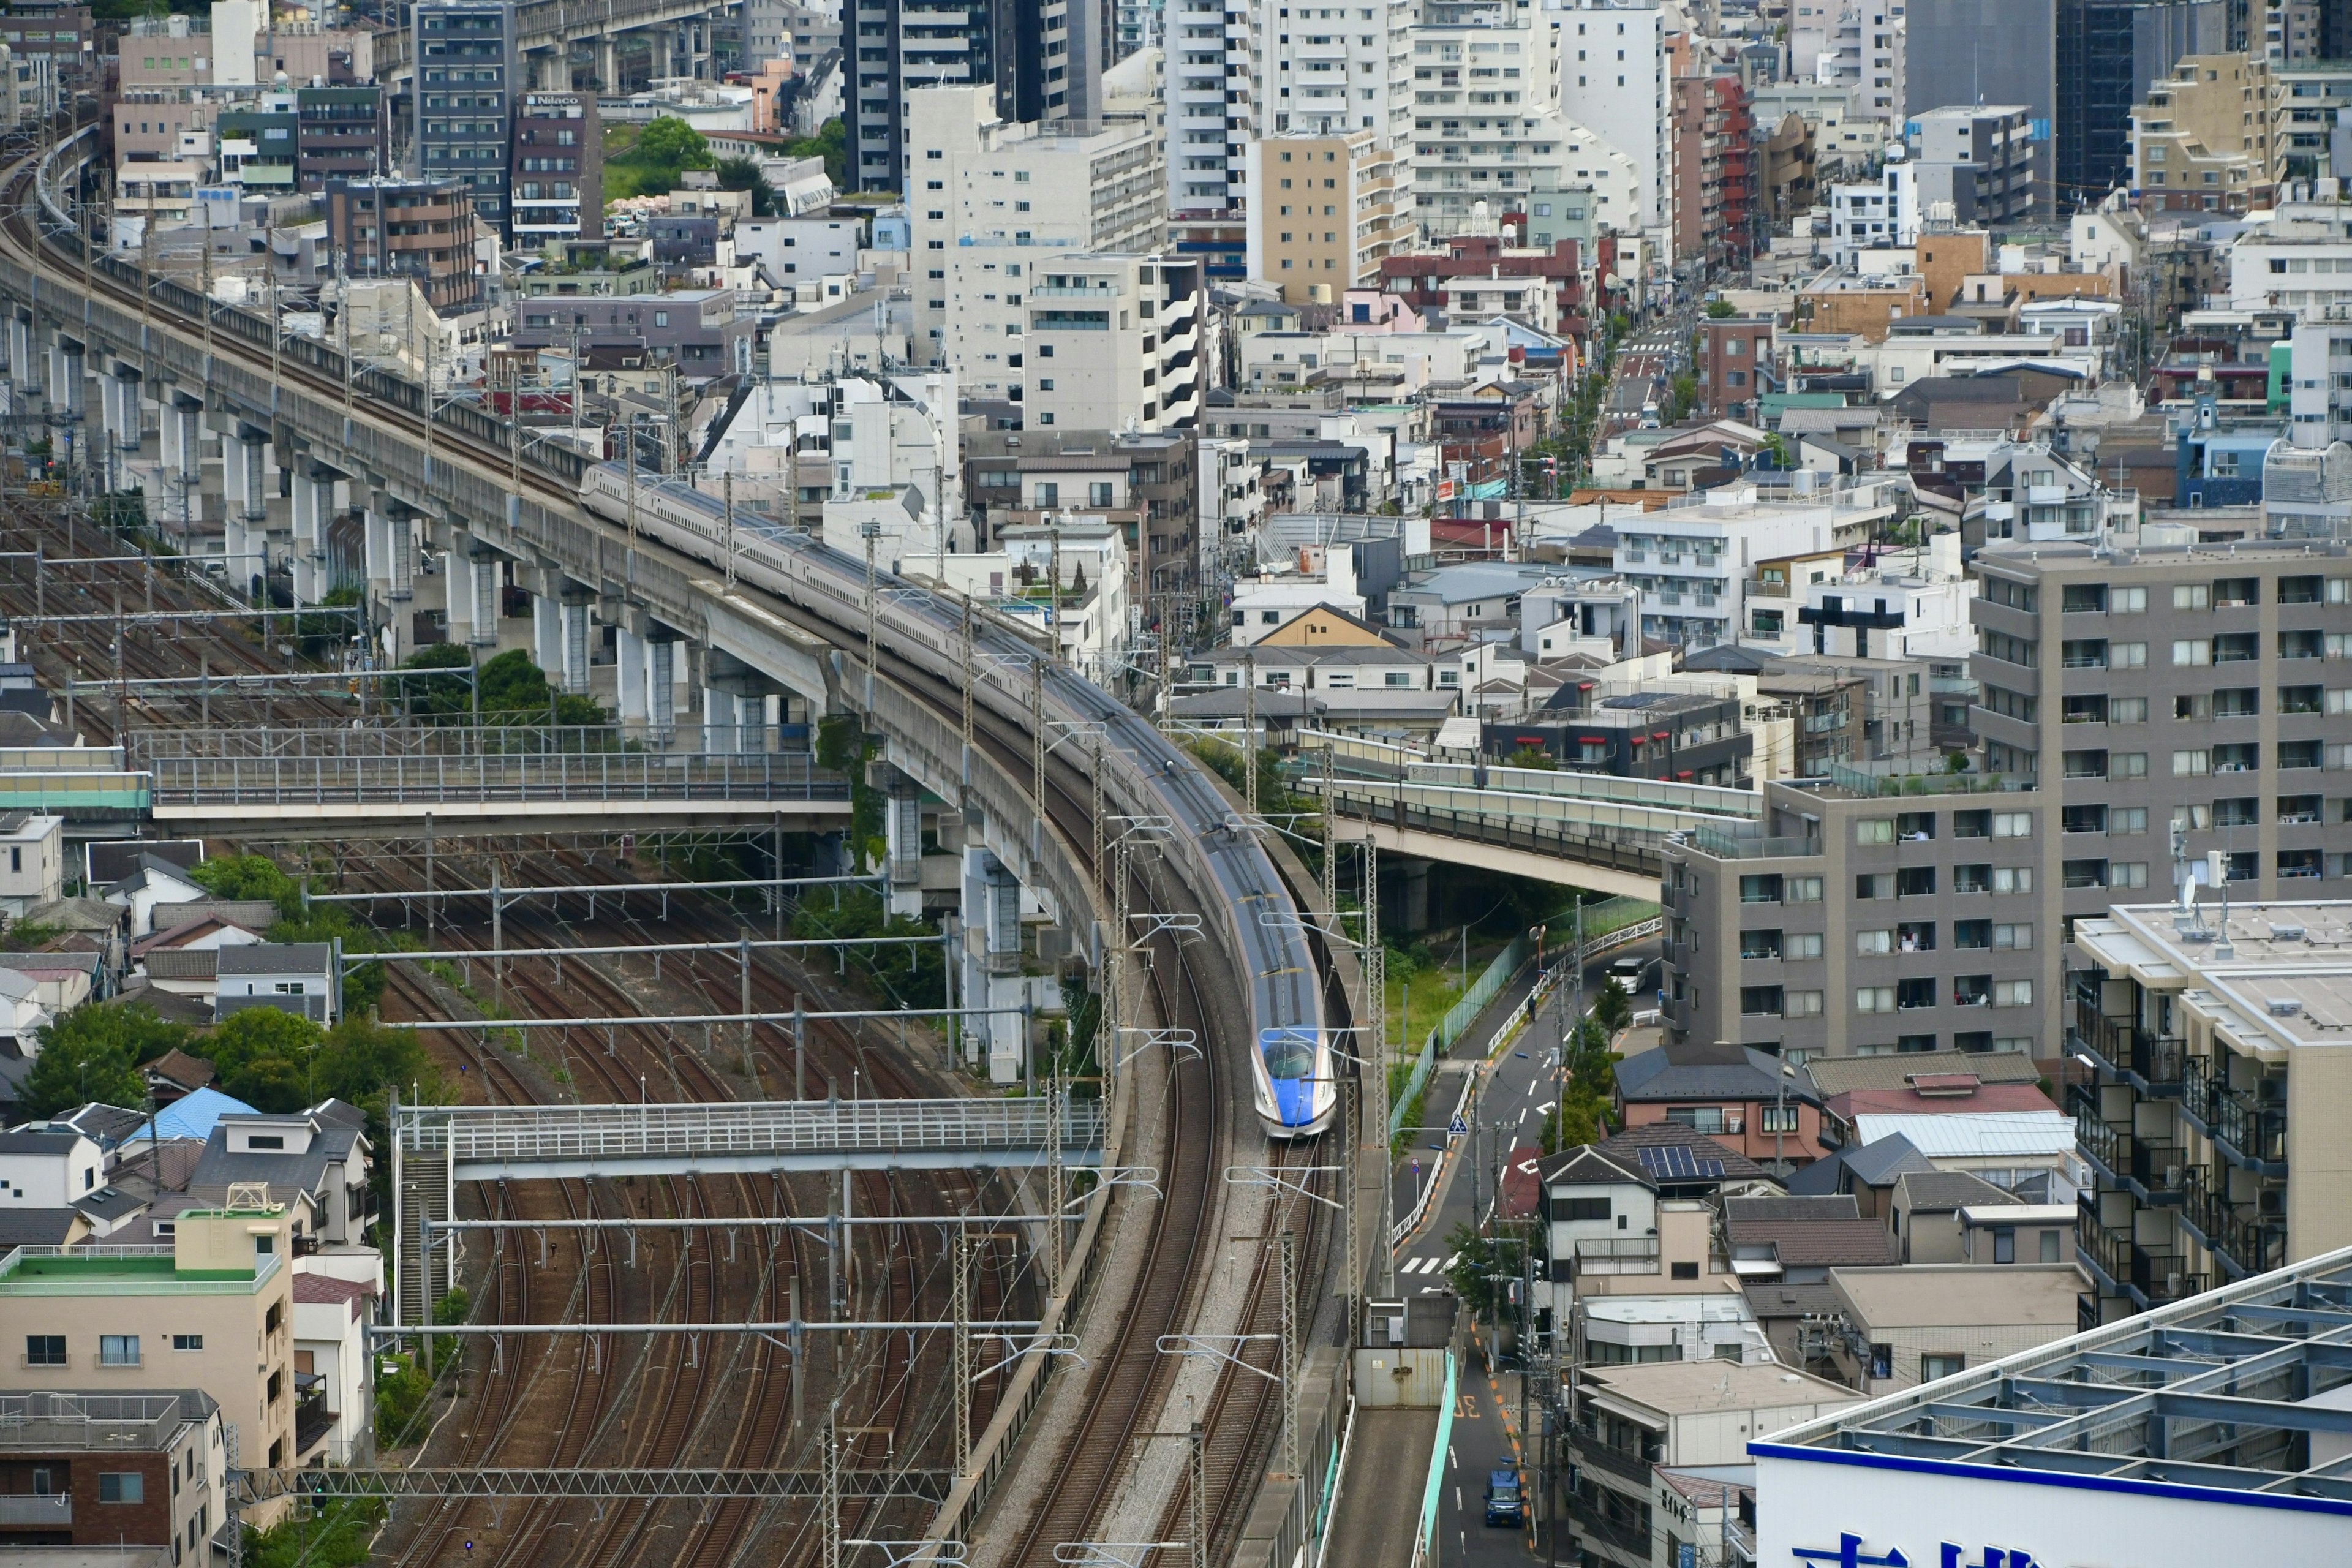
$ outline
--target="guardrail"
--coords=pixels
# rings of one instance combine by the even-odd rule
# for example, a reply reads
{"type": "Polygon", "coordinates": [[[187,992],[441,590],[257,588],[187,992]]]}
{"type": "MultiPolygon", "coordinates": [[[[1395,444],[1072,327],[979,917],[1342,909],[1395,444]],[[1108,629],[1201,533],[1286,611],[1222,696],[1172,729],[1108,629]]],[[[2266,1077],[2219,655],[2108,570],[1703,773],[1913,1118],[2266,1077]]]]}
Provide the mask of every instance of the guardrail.
{"type": "Polygon", "coordinates": [[[591,754],[353,757],[162,758],[152,763],[152,800],[157,806],[271,807],[304,805],[395,805],[460,803],[742,800],[846,801],[847,781],[814,769],[805,754],[607,752],[591,754]]]}
{"type": "MultiPolygon", "coordinates": [[[[396,1134],[409,1153],[448,1151],[457,1162],[687,1157],[731,1152],[772,1153],[1043,1148],[1049,1139],[1049,1110],[1045,1099],[802,1101],[722,1105],[658,1102],[639,1105],[508,1107],[402,1107],[396,1134]]],[[[1105,1117],[1099,1101],[1070,1100],[1064,1103],[1063,1146],[1073,1151],[1099,1147],[1105,1117]]]]}
{"type": "Polygon", "coordinates": [[[1453,1351],[1446,1351],[1445,1374],[1438,1426],[1426,1477],[1412,1566],[1417,1568],[1435,1561],[1436,1533],[1444,1482],[1450,1453],[1451,1435],[1457,1395],[1457,1363],[1453,1351]]]}

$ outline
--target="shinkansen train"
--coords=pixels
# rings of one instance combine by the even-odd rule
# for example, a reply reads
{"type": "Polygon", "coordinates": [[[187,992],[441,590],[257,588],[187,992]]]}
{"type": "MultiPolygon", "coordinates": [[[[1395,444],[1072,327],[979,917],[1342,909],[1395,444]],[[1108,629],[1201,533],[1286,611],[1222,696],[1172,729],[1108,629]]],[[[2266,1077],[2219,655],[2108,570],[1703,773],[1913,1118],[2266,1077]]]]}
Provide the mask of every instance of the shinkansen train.
{"type": "MultiPolygon", "coordinates": [[[[1238,961],[1247,989],[1249,1028],[1240,1046],[1248,1061],[1256,1116],[1268,1137],[1286,1140],[1318,1134],[1330,1126],[1339,1101],[1322,989],[1297,909],[1253,833],[1238,822],[1217,789],[1146,720],[1065,667],[1049,668],[1044,689],[1048,719],[1103,727],[1106,797],[1132,813],[1170,818],[1166,852],[1189,861],[1186,879],[1202,903],[1204,921],[1222,921],[1226,948],[1238,961]]],[[[732,535],[736,578],[803,607],[862,639],[865,624],[865,561],[740,511],[732,535]]],[[[688,555],[723,565],[728,537],[726,510],[719,502],[677,480],[638,474],[634,487],[623,464],[591,467],[582,483],[584,508],[688,555]]],[[[895,655],[955,685],[962,679],[962,609],[955,600],[919,591],[885,574],[890,592],[877,601],[877,641],[895,655]]],[[[1024,656],[1029,646],[1005,628],[984,620],[973,636],[981,655],[1024,656]]],[[[982,684],[976,699],[1027,723],[1027,702],[982,684]]]]}

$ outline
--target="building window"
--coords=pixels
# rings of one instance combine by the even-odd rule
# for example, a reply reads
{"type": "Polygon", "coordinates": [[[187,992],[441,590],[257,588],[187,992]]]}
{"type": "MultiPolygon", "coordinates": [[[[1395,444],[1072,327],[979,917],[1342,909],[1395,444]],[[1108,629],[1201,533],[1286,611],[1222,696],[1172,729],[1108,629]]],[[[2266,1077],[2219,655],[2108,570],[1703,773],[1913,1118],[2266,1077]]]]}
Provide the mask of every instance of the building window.
{"type": "Polygon", "coordinates": [[[1923,1353],[1921,1357],[1921,1382],[1927,1383],[1956,1375],[1965,1370],[1965,1355],[1958,1353],[1923,1353]]]}
{"type": "Polygon", "coordinates": [[[37,1367],[46,1366],[62,1367],[68,1364],[66,1337],[62,1335],[27,1335],[26,1340],[26,1360],[28,1366],[37,1367]]]}
{"type": "Polygon", "coordinates": [[[201,1352],[204,1348],[204,1339],[201,1334],[190,1333],[176,1333],[172,1336],[172,1347],[174,1352],[201,1352]]]}
{"type": "Polygon", "coordinates": [[[103,1503],[138,1504],[143,1502],[143,1477],[138,1472],[101,1473],[99,1477],[99,1500],[103,1503]]]}
{"type": "Polygon", "coordinates": [[[106,1334],[100,1338],[100,1365],[104,1366],[135,1367],[141,1364],[139,1336],[106,1334]]]}

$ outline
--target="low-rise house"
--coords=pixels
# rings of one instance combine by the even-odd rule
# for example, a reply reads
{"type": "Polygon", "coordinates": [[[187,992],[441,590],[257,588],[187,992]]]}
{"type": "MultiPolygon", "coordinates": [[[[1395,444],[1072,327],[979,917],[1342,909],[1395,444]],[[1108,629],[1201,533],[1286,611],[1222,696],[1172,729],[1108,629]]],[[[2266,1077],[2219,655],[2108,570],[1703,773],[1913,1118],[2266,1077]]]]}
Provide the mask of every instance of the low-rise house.
{"type": "Polygon", "coordinates": [[[303,1016],[323,1025],[334,1023],[340,1012],[332,947],[323,942],[285,943],[264,942],[217,949],[216,1016],[224,1018],[248,1006],[266,1005],[303,1016]]]}
{"type": "Polygon", "coordinates": [[[1790,1194],[1801,1195],[1843,1194],[1852,1196],[1864,1217],[1884,1216],[1889,1213],[1896,1183],[1905,1174],[1938,1169],[1899,1134],[1867,1145],[1850,1143],[1832,1149],[1824,1157],[1790,1176],[1788,1184],[1790,1194]]]}
{"type": "MultiPolygon", "coordinates": [[[[246,1192],[226,1207],[187,1210],[178,1215],[172,1247],[86,1251],[21,1247],[0,1260],[0,1313],[22,1337],[23,1354],[0,1357],[0,1389],[31,1393],[69,1384],[96,1392],[138,1394],[194,1387],[217,1403],[247,1466],[287,1469],[306,1462],[295,1445],[290,1237],[287,1209],[246,1192]]],[[[263,1529],[283,1516],[289,1504],[280,1498],[247,1510],[247,1521],[263,1529]]]]}
{"type": "MultiPolygon", "coordinates": [[[[0,1511],[0,1553],[26,1564],[77,1551],[74,1563],[102,1555],[110,1563],[199,1568],[212,1558],[211,1538],[226,1517],[226,1445],[221,1408],[206,1392],[193,1388],[130,1391],[72,1387],[0,1394],[0,1471],[10,1479],[0,1511]]],[[[58,1384],[87,1384],[89,1379],[68,1373],[58,1384]]]]}
{"type": "Polygon", "coordinates": [[[1766,1196],[1727,1198],[1723,1204],[1723,1229],[1735,1272],[1744,1283],[1775,1280],[1801,1284],[1822,1283],[1833,1267],[1892,1266],[1901,1261],[1898,1240],[1877,1220],[1864,1217],[1851,1194],[1822,1196],[1766,1196]]]}
{"type": "Polygon", "coordinates": [[[11,918],[21,917],[27,910],[58,897],[63,888],[63,817],[17,810],[0,814],[0,910],[11,918]]]}
{"type": "Polygon", "coordinates": [[[169,1105],[194,1092],[212,1086],[217,1077],[212,1062],[191,1056],[176,1047],[142,1066],[141,1071],[157,1105],[169,1105]]]}
{"type": "Polygon", "coordinates": [[[2016,1195],[1964,1172],[1928,1170],[1908,1171],[1896,1179],[1884,1219],[1897,1244],[1902,1263],[1958,1263],[1964,1256],[1965,1210],[1982,1215],[1988,1208],[1999,1205],[2025,1206],[2016,1195]]]}
{"type": "Polygon", "coordinates": [[[66,1206],[100,1187],[106,1173],[105,1152],[96,1139],[72,1127],[38,1123],[0,1133],[0,1211],[20,1208],[53,1209],[66,1206]]]}
{"type": "Polygon", "coordinates": [[[1679,1552],[1662,1556],[1665,1524],[1655,1512],[1654,1466],[1736,1465],[1746,1460],[1748,1442],[1787,1426],[1837,1413],[1862,1402],[1851,1388],[1771,1362],[1676,1361],[1659,1363],[1580,1367],[1570,1385],[1565,1446],[1575,1477],[1564,1522],[1574,1540],[1566,1555],[1612,1568],[1652,1568],[1656,1562],[1678,1563],[1679,1552]]]}
{"type": "MultiPolygon", "coordinates": [[[[1628,1128],[1601,1143],[1576,1146],[1538,1163],[1545,1254],[1540,1279],[1549,1296],[1536,1303],[1538,1331],[1554,1325],[1572,1341],[1581,1331],[1575,1319],[1580,1306],[1601,1297],[1648,1298],[1737,1292],[1739,1283],[1717,1236],[1716,1205],[1723,1191],[1765,1190],[1762,1168],[1728,1147],[1680,1124],[1663,1121],[1628,1128]]],[[[1612,1344],[1634,1344],[1640,1337],[1604,1328],[1600,1336],[1612,1344]]],[[[1618,1314],[1610,1322],[1638,1321],[1618,1314]]]]}
{"type": "Polygon", "coordinates": [[[322,1448],[328,1464],[364,1463],[373,1447],[373,1362],[364,1341],[374,1292],[364,1283],[310,1270],[304,1258],[293,1279],[294,1364],[298,1395],[296,1415],[298,1449],[309,1453],[322,1448]]]}
{"type": "Polygon", "coordinates": [[[304,1111],[289,1114],[247,1112],[222,1114],[205,1139],[205,1150],[189,1182],[192,1192],[264,1183],[281,1202],[299,1193],[311,1198],[318,1215],[316,1230],[298,1229],[298,1248],[305,1250],[320,1243],[352,1245],[362,1242],[369,1219],[369,1144],[364,1133],[364,1112],[331,1098],[304,1111]]]}
{"type": "Polygon", "coordinates": [[[103,901],[129,910],[130,935],[134,939],[149,936],[153,931],[153,911],[157,903],[203,900],[207,891],[194,880],[186,868],[154,854],[146,854],[120,879],[104,889],[103,901]]]}
{"type": "Polygon", "coordinates": [[[1839,1300],[1839,1310],[1809,1335],[1809,1346],[1837,1368],[1838,1378],[1874,1397],[1943,1378],[2074,1334],[2078,1326],[2075,1309],[2082,1279],[2073,1264],[2032,1264],[1993,1270],[1962,1263],[1921,1265],[1888,1269],[1839,1269],[1828,1281],[1839,1300]]]}
{"type": "Polygon", "coordinates": [[[1821,1100],[1805,1069],[1756,1048],[1741,1048],[1735,1057],[1685,1047],[1663,1046],[1620,1060],[1616,1066],[1616,1102],[1628,1128],[1664,1121],[1687,1127],[1756,1162],[1772,1160],[1782,1172],[1818,1159],[1823,1151],[1821,1100]]]}
{"type": "MultiPolygon", "coordinates": [[[[0,970],[12,971],[29,990],[19,992],[29,1003],[54,1017],[95,998],[102,999],[110,988],[106,955],[101,952],[62,945],[32,952],[0,952],[0,970]]],[[[26,1023],[26,1031],[37,1024],[26,1023]]]]}
{"type": "Polygon", "coordinates": [[[1865,1146],[1899,1134],[1937,1170],[1965,1171],[2034,1203],[2070,1204],[2088,1174],[2076,1152],[2074,1121],[2055,1110],[2010,1112],[1959,1111],[1943,1114],[1858,1114],[1853,1119],[1857,1140],[1865,1146]]]}

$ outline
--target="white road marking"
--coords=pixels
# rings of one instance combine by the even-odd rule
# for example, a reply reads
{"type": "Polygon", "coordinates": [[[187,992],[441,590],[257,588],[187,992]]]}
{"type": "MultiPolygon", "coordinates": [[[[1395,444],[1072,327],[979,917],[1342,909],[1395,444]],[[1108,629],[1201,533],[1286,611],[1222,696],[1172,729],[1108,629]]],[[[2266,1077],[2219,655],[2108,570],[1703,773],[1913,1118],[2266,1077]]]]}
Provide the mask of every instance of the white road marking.
{"type": "Polygon", "coordinates": [[[1458,1263],[1461,1254],[1457,1252],[1448,1257],[1443,1267],[1448,1270],[1458,1263]]]}

